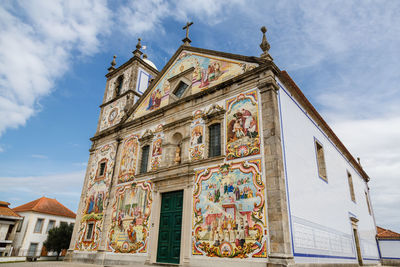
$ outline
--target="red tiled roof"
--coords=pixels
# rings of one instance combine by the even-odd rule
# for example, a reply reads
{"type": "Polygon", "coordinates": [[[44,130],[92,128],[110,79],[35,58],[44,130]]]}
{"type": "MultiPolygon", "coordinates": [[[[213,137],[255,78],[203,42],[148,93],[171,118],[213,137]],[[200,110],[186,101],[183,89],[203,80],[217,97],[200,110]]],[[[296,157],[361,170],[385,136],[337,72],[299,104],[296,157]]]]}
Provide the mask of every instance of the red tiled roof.
{"type": "Polygon", "coordinates": [[[2,201],[0,201],[0,216],[15,217],[22,217],[16,213],[11,209],[7,206],[11,204],[10,203],[2,201]]]}
{"type": "Polygon", "coordinates": [[[31,211],[32,211],[54,215],[66,217],[75,218],[76,214],[57,201],[56,199],[52,199],[44,197],[35,200],[17,207],[12,209],[16,212],[31,211]]]}
{"type": "Polygon", "coordinates": [[[400,234],[387,229],[382,228],[378,226],[377,227],[377,238],[380,239],[400,239],[400,234]]]}

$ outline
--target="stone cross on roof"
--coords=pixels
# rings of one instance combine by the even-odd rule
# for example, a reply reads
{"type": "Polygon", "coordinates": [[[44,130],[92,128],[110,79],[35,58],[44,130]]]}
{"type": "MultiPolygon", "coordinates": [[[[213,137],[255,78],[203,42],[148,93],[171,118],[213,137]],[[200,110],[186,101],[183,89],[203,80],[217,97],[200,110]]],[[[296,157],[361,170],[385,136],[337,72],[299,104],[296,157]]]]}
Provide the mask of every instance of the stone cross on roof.
{"type": "Polygon", "coordinates": [[[192,24],[193,26],[193,22],[187,22],[185,26],[181,29],[185,30],[186,28],[186,37],[182,40],[185,46],[186,45],[190,45],[191,41],[189,37],[189,28],[192,24]]]}

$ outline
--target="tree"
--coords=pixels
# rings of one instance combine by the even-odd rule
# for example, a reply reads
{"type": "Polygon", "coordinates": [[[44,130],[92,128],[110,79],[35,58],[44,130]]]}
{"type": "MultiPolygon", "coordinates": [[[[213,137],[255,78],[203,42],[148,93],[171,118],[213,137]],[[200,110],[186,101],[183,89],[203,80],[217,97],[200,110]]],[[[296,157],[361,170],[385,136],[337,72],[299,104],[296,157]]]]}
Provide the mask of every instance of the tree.
{"type": "Polygon", "coordinates": [[[47,251],[53,251],[57,252],[57,256],[56,260],[58,260],[59,255],[62,250],[64,249],[68,249],[72,235],[73,229],[73,223],[69,224],[62,221],[59,227],[55,227],[49,230],[47,238],[45,242],[44,243],[45,248],[46,246],[47,251]]]}

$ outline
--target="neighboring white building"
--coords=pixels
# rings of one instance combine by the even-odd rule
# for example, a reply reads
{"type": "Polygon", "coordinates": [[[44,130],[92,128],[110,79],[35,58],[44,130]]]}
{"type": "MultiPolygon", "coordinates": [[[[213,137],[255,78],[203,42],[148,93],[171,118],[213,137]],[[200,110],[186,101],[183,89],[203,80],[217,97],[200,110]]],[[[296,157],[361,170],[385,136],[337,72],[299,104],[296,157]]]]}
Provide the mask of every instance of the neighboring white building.
{"type": "Polygon", "coordinates": [[[18,226],[18,222],[23,219],[22,217],[9,208],[10,203],[2,201],[0,201],[0,256],[10,256],[12,252],[13,248],[12,243],[18,226]]]}
{"type": "Polygon", "coordinates": [[[382,264],[387,265],[392,265],[396,266],[400,265],[400,234],[387,229],[381,228],[382,227],[377,227],[377,233],[378,231],[377,238],[378,242],[380,251],[380,255],[382,260],[382,264]]]}
{"type": "Polygon", "coordinates": [[[52,228],[60,225],[61,222],[74,223],[76,214],[64,206],[55,199],[43,197],[12,209],[24,218],[18,229],[17,228],[13,244],[16,256],[40,256],[43,248],[43,242],[46,240],[48,231],[52,228]]]}

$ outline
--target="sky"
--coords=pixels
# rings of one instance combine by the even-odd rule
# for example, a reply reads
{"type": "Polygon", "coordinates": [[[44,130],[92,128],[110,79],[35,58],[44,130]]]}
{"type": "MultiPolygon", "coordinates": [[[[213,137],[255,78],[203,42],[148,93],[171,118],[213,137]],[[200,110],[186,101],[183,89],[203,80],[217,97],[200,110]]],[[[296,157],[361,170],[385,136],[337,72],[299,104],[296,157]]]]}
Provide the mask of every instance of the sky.
{"type": "Polygon", "coordinates": [[[267,38],[271,46],[270,53],[281,70],[287,71],[354,156],[361,158],[361,164],[371,178],[369,184],[377,225],[400,232],[400,67],[400,1],[378,1],[251,1],[231,0],[227,1],[199,0],[166,1],[162,0],[130,1],[81,0],[77,1],[0,1],[0,200],[7,201],[15,207],[43,196],[55,198],[72,210],[77,211],[91,143],[89,139],[95,132],[106,80],[105,76],[113,55],[117,55],[117,66],[129,60],[139,37],[146,48],[145,52],[160,70],[182,43],[185,33],[182,28],[187,21],[193,21],[190,31],[192,46],[251,56],[259,56],[262,52],[259,46],[262,36],[260,28],[263,24],[268,28],[267,38]]]}

